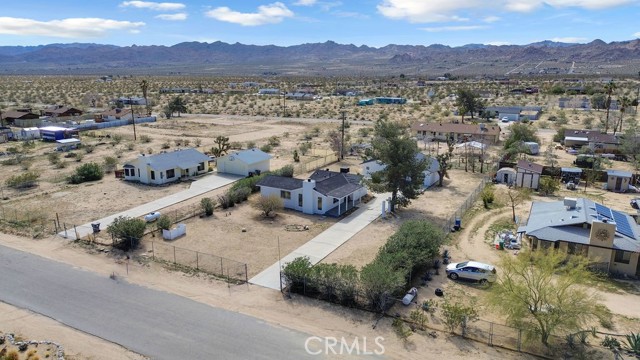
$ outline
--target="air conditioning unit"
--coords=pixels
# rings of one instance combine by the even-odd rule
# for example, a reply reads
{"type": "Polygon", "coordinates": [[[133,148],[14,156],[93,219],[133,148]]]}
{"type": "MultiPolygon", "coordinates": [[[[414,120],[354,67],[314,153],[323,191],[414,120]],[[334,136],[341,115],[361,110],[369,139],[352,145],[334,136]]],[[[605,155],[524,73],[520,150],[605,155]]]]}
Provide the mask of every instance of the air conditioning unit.
{"type": "Polygon", "coordinates": [[[565,197],[564,200],[564,205],[569,209],[575,209],[577,204],[577,198],[573,198],[565,197]]]}

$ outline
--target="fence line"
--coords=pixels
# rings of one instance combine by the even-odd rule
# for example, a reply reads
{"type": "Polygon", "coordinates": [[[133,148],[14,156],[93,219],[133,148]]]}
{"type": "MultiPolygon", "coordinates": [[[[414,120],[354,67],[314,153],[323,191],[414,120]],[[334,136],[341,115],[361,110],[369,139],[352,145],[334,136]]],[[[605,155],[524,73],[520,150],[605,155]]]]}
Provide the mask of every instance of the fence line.
{"type": "Polygon", "coordinates": [[[338,156],[332,153],[319,158],[310,160],[304,163],[300,163],[294,166],[294,174],[300,174],[315,170],[338,161],[338,156]]]}
{"type": "Polygon", "coordinates": [[[228,282],[243,283],[248,282],[248,264],[215,255],[178,247],[161,242],[153,241],[147,241],[151,247],[150,252],[154,261],[164,261],[183,266],[223,278],[228,282]]]}
{"type": "Polygon", "coordinates": [[[488,177],[484,177],[480,183],[458,208],[454,213],[447,221],[446,225],[444,225],[443,229],[445,233],[449,233],[454,225],[457,219],[461,219],[469,208],[473,206],[476,201],[483,190],[486,184],[490,183],[491,179],[488,177]]]}
{"type": "Polygon", "coordinates": [[[45,234],[54,234],[60,225],[55,218],[50,218],[46,211],[39,209],[27,209],[2,205],[0,205],[0,221],[16,230],[23,235],[28,235],[34,237],[38,237],[45,234]]]}

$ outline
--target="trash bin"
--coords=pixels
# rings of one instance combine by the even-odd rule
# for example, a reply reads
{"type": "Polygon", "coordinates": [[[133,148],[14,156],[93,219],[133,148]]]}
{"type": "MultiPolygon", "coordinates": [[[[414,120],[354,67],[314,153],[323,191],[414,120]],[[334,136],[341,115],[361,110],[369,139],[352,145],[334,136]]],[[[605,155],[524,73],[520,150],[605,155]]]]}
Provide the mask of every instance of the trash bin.
{"type": "Polygon", "coordinates": [[[461,227],[461,219],[459,218],[455,218],[454,227],[454,228],[457,232],[461,227]]]}
{"type": "Polygon", "coordinates": [[[499,244],[498,247],[499,245],[499,250],[504,250],[504,242],[502,239],[500,242],[499,240],[499,244]]]}
{"type": "Polygon", "coordinates": [[[92,228],[94,233],[96,233],[100,232],[100,223],[91,223],[92,228]]]}

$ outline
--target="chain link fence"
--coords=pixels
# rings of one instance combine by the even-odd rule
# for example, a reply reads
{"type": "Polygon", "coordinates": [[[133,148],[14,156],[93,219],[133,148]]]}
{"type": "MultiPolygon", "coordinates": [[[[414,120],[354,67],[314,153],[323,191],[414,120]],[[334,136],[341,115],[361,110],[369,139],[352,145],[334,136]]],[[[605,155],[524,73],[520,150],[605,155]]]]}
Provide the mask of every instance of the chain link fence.
{"type": "Polygon", "coordinates": [[[153,241],[147,241],[150,252],[154,261],[164,261],[190,268],[225,279],[227,282],[240,283],[248,282],[248,268],[247,264],[211,254],[179,247],[161,242],[153,241]]]}
{"type": "Polygon", "coordinates": [[[482,192],[487,183],[491,183],[491,178],[485,176],[478,185],[467,197],[464,202],[458,208],[450,218],[446,221],[446,225],[444,225],[443,229],[445,233],[449,233],[455,224],[457,219],[462,219],[467,210],[472,207],[482,192]]]}
{"type": "Polygon", "coordinates": [[[38,208],[29,209],[24,207],[0,205],[0,222],[4,226],[10,227],[19,234],[29,236],[36,238],[56,233],[59,225],[56,219],[52,218],[50,213],[46,209],[38,208]]]}

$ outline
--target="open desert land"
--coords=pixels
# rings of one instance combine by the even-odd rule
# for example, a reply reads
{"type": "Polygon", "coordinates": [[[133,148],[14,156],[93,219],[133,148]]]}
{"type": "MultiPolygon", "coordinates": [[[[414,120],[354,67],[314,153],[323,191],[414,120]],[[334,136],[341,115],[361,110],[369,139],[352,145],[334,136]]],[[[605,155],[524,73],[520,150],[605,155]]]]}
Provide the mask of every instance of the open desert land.
{"type": "MultiPolygon", "coordinates": [[[[189,181],[160,187],[128,183],[108,172],[101,181],[76,185],[67,184],[65,180],[77,165],[92,162],[103,164],[107,157],[115,157],[118,167],[142,153],[151,154],[192,146],[206,152],[212,147],[216,136],[227,136],[235,148],[262,147],[277,138],[279,144],[272,147],[272,170],[291,164],[296,166],[296,177],[304,178],[311,171],[299,165],[311,160],[323,158],[331,148],[327,134],[339,129],[341,114],[345,112],[351,144],[370,142],[373,121],[382,118],[409,124],[418,121],[452,121],[454,106],[447,96],[463,83],[435,84],[419,90],[398,78],[389,81],[401,86],[385,89],[394,95],[409,97],[408,105],[354,106],[354,98],[329,95],[337,87],[329,82],[318,88],[327,96],[312,102],[299,102],[246,94],[184,94],[190,112],[170,119],[160,116],[155,123],[137,124],[135,142],[131,126],[84,132],[79,135],[85,147],[75,151],[76,156],[53,159],[55,145],[39,142],[25,146],[14,142],[0,144],[0,152],[8,152],[0,160],[20,159],[3,162],[0,183],[23,171],[37,171],[40,175],[38,186],[27,190],[2,189],[1,209],[3,217],[28,216],[50,226],[57,215],[62,223],[77,226],[189,188],[189,181]],[[313,145],[297,164],[293,160],[293,150],[307,142],[313,145]],[[427,95],[429,88],[435,91],[433,98],[427,95]],[[284,105],[288,116],[281,117],[284,105]]],[[[186,219],[187,235],[169,243],[156,234],[147,235],[137,258],[125,269],[124,254],[102,251],[104,245],[82,245],[51,236],[51,229],[42,232],[5,226],[2,231],[40,238],[36,240],[5,234],[1,243],[109,276],[114,273],[128,281],[179,294],[201,302],[254,316],[269,322],[318,335],[376,336],[384,333],[389,358],[400,358],[428,353],[438,357],[491,359],[498,358],[523,358],[521,354],[495,348],[439,332],[439,337],[413,336],[409,347],[393,334],[390,319],[384,319],[374,331],[375,316],[297,296],[285,301],[280,293],[250,285],[229,285],[203,274],[169,270],[165,264],[148,261],[148,250],[152,242],[224,257],[247,265],[248,276],[256,274],[333,224],[337,219],[305,215],[289,210],[280,211],[274,219],[264,219],[252,205],[255,195],[250,200],[225,211],[217,209],[212,217],[186,219]],[[307,231],[288,231],[287,225],[307,225],[307,231]]],[[[376,220],[323,260],[327,263],[349,264],[360,267],[371,261],[389,236],[407,219],[428,219],[445,226],[473,192],[483,178],[497,169],[483,173],[466,171],[458,153],[444,187],[431,188],[393,216],[376,220]]],[[[67,103],[91,111],[105,110],[113,97],[137,94],[136,85],[140,78],[116,78],[113,83],[99,83],[94,78],[10,77],[7,82],[15,86],[9,98],[8,86],[0,86],[0,92],[7,100],[5,107],[67,103]],[[56,90],[35,91],[36,85],[56,90]],[[92,105],[89,93],[100,97],[92,105]]],[[[462,219],[462,230],[452,235],[446,247],[452,252],[453,261],[470,259],[497,264],[501,254],[491,244],[491,235],[499,228],[508,225],[511,210],[504,198],[505,188],[499,184],[496,188],[500,205],[486,211],[477,200],[462,219]]],[[[138,355],[99,339],[88,338],[51,320],[6,307],[5,317],[1,321],[28,338],[54,338],[79,359],[138,359],[138,355]]],[[[480,82],[472,86],[505,93],[489,101],[494,105],[547,105],[541,120],[529,122],[541,139],[540,155],[526,158],[545,165],[544,152],[559,125],[571,128],[598,127],[603,111],[558,110],[556,95],[511,95],[504,85],[480,82]],[[566,121],[551,120],[564,114],[566,121]]],[[[625,333],[638,327],[637,284],[619,286],[614,283],[599,286],[607,305],[615,315],[615,333],[625,333]]],[[[159,114],[166,103],[178,94],[159,94],[159,88],[179,86],[227,89],[228,83],[242,81],[238,78],[213,81],[190,78],[159,78],[152,81],[151,99],[153,112],[159,114]]],[[[561,189],[553,198],[585,196],[622,211],[629,212],[629,199],[634,195],[606,192],[597,185],[575,191],[561,189]]],[[[445,278],[441,272],[428,286],[419,288],[418,301],[434,298],[433,289],[440,286],[447,292],[482,298],[486,290],[478,286],[455,282],[445,278]]],[[[160,210],[170,216],[197,207],[201,197],[215,198],[229,188],[225,187],[160,210]]],[[[347,156],[344,161],[322,166],[334,170],[348,166],[353,173],[359,173],[360,156],[347,156]]],[[[575,156],[554,148],[560,166],[570,166],[575,156]]],[[[378,95],[376,82],[345,83],[361,86],[366,95],[378,95]]],[[[501,314],[482,313],[483,321],[505,323],[501,314]]],[[[527,218],[530,202],[516,207],[518,218],[527,218]]],[[[492,162],[498,159],[500,148],[496,145],[487,151],[492,162]]],[[[612,162],[611,168],[634,170],[628,162],[612,162]]],[[[103,231],[97,237],[98,243],[109,244],[110,239],[103,231]]],[[[426,154],[434,151],[433,145],[418,142],[426,154]]],[[[406,313],[406,308],[397,305],[390,311],[406,313]]],[[[624,115],[627,122],[638,117],[634,113],[624,115]]],[[[502,139],[508,135],[508,124],[504,128],[502,139]]],[[[615,111],[611,119],[621,116],[615,111]]],[[[285,86],[294,87],[295,80],[285,86]]]]}

